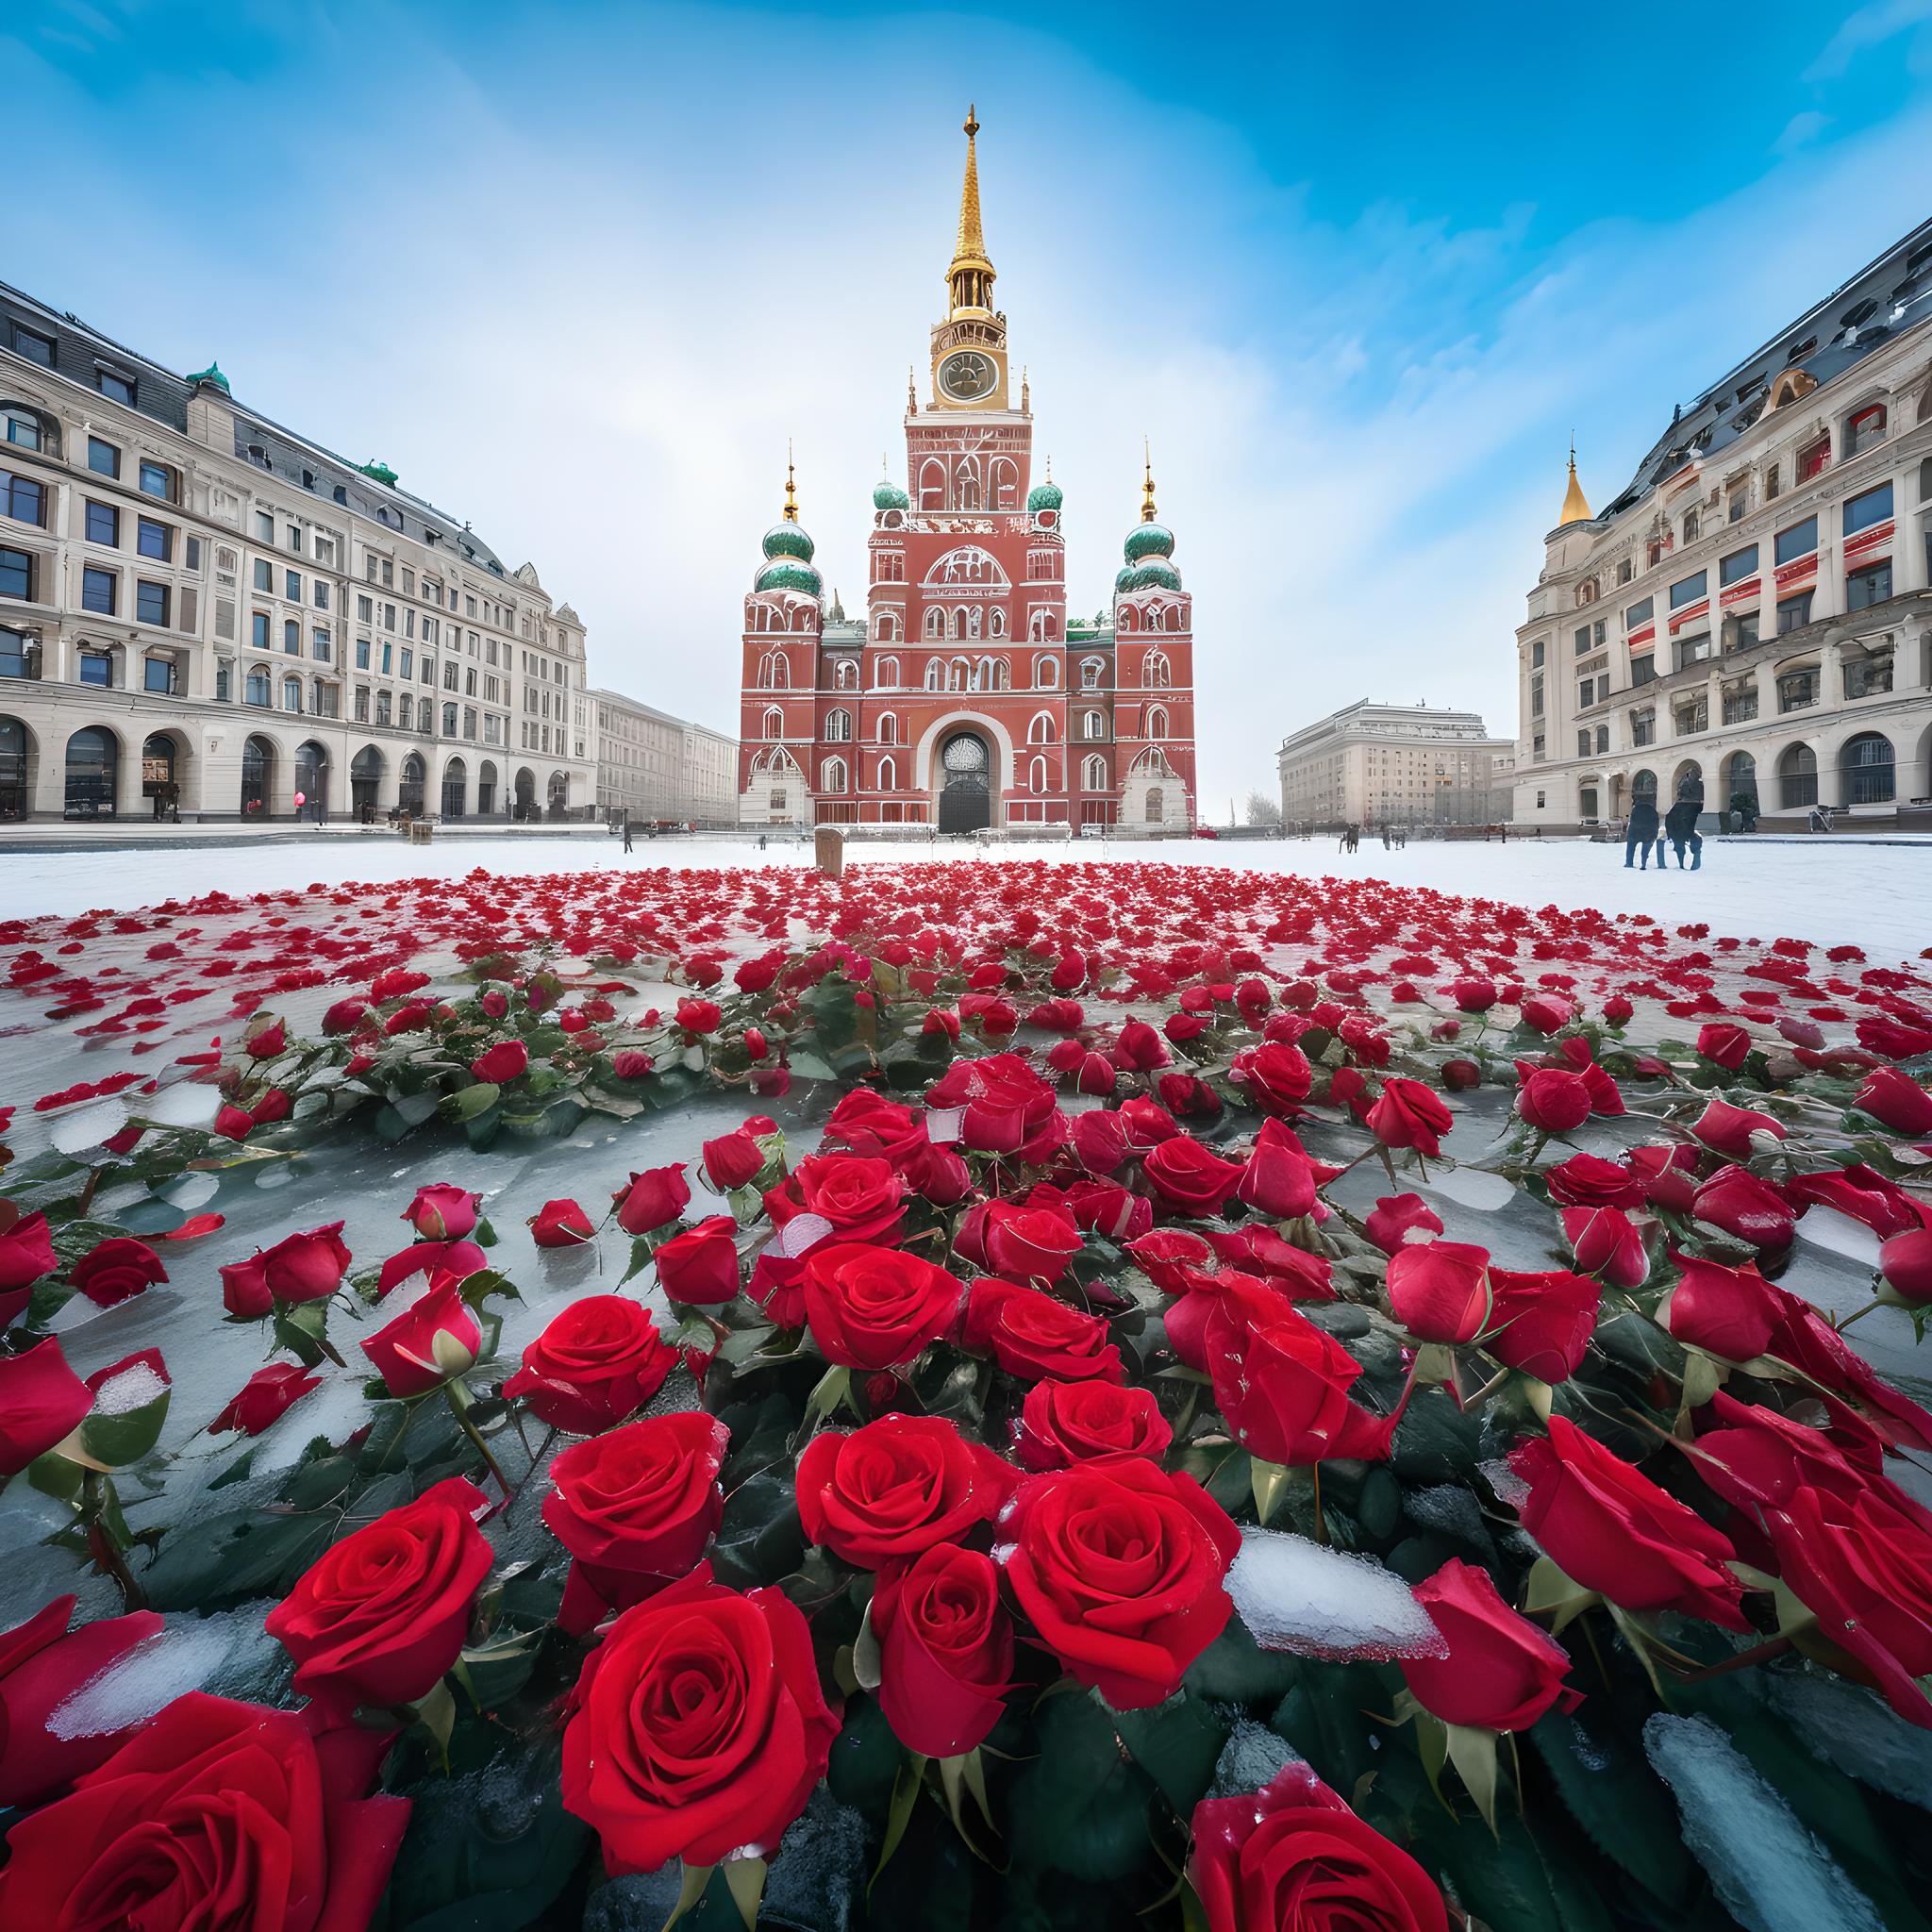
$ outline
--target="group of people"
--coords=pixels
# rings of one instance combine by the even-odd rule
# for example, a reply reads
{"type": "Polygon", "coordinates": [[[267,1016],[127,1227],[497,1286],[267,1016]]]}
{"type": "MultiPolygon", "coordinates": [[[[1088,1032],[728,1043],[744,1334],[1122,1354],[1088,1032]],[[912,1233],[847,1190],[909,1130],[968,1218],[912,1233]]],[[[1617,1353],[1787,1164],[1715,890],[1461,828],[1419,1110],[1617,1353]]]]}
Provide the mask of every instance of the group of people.
{"type": "Polygon", "coordinates": [[[1690,855],[1690,870],[1701,869],[1704,840],[1696,825],[1703,809],[1702,785],[1694,778],[1688,778],[1680,785],[1676,800],[1660,819],[1653,793],[1640,791],[1634,798],[1627,820],[1625,866],[1647,870],[1653,844],[1659,871],[1666,867],[1666,841],[1674,849],[1679,869],[1684,869],[1687,848],[1690,855]]]}

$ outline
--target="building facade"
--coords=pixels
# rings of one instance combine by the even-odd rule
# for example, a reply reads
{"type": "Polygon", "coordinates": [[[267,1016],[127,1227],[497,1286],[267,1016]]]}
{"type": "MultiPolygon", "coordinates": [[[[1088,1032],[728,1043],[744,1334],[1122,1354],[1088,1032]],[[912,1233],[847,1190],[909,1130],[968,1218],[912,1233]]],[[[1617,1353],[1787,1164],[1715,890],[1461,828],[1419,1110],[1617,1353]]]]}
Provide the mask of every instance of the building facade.
{"type": "Polygon", "coordinates": [[[783,519],[768,533],[743,616],[739,810],[745,826],[924,825],[951,833],[995,827],[1065,836],[1085,825],[1152,835],[1189,829],[1196,809],[1191,600],[1172,561],[1174,537],[1157,520],[1151,465],[1143,479],[1141,522],[1128,533],[1109,610],[1090,625],[1067,620],[1061,489],[1047,476],[1034,483],[1030,387],[1024,374],[1014,394],[1005,314],[992,305],[993,270],[982,231],[972,114],[946,316],[930,334],[930,390],[923,402],[908,381],[903,484],[886,477],[874,490],[866,617],[854,621],[828,608],[789,477],[783,519]]]}
{"type": "Polygon", "coordinates": [[[529,563],[511,571],[466,526],[404,491],[383,464],[355,465],[236,402],[217,366],[185,378],[15,291],[0,285],[0,819],[159,816],[272,820],[354,811],[557,818],[592,812],[596,779],[582,623],[568,604],[554,604],[529,563]]]}
{"type": "Polygon", "coordinates": [[[597,766],[596,802],[599,814],[608,819],[627,815],[634,824],[674,822],[718,827],[736,824],[738,808],[738,741],[694,723],[672,716],[615,691],[594,688],[588,694],[594,710],[597,766]]]}
{"type": "Polygon", "coordinates": [[[1932,222],[1927,222],[1674,415],[1627,487],[1603,511],[1591,513],[1571,463],[1570,488],[1518,641],[1521,708],[1516,818],[1547,824],[1621,821],[1640,792],[1666,807],[1690,786],[1712,813],[1749,807],[1769,817],[1803,822],[1814,804],[1884,823],[1932,791],[1932,222]]]}
{"type": "Polygon", "coordinates": [[[1289,736],[1277,754],[1284,824],[1348,824],[1406,826],[1490,824],[1508,820],[1515,742],[1490,737],[1480,715],[1465,711],[1377,704],[1364,699],[1289,736]]]}

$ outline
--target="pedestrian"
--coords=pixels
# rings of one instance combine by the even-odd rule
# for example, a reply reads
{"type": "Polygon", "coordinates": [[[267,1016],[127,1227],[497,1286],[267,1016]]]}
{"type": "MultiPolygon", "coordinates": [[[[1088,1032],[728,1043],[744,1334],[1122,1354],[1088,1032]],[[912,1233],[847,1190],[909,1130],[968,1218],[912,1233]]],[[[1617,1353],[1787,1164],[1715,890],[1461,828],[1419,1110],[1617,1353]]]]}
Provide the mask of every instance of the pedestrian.
{"type": "Polygon", "coordinates": [[[627,808],[623,814],[623,852],[627,855],[632,852],[632,827],[627,808]]]}
{"type": "MultiPolygon", "coordinates": [[[[1664,819],[1665,830],[1676,855],[1679,869],[1685,869],[1685,852],[1688,845],[1692,855],[1690,870],[1701,869],[1703,840],[1696,827],[1702,808],[1701,791],[1688,780],[1680,788],[1677,797],[1664,819]]],[[[1663,864],[1662,853],[1659,849],[1659,867],[1663,864]]]]}
{"type": "Polygon", "coordinates": [[[1829,833],[1832,829],[1830,808],[1815,803],[1808,815],[1807,829],[1813,833],[1829,833]]]}
{"type": "Polygon", "coordinates": [[[1640,791],[1634,796],[1626,824],[1626,870],[1636,864],[1639,852],[1642,855],[1641,868],[1647,871],[1652,844],[1656,845],[1659,870],[1664,866],[1664,849],[1654,794],[1640,791]]]}

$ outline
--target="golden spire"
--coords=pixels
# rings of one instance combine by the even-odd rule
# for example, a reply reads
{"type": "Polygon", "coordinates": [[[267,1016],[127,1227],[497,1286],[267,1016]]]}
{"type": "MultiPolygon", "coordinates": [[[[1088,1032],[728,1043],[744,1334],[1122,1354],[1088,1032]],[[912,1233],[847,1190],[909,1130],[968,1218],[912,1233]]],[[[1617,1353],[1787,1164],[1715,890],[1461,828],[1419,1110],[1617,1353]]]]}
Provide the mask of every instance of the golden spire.
{"type": "Polygon", "coordinates": [[[1570,449],[1568,486],[1559,518],[1559,527],[1576,522],[1592,520],[1592,513],[1581,489],[1576,473],[1574,438],[1570,449]]]}
{"type": "Polygon", "coordinates": [[[788,438],[788,473],[786,488],[786,501],[783,512],[784,521],[794,524],[800,520],[795,491],[794,469],[791,441],[788,438]]]}
{"type": "Polygon", "coordinates": [[[971,106],[963,127],[968,142],[955,255],[947,274],[954,311],[963,308],[990,309],[994,271],[987,256],[980,211],[975,140],[979,128],[974,108],[971,106]]]}
{"type": "Polygon", "coordinates": [[[1153,523],[1156,519],[1155,484],[1151,472],[1151,450],[1147,439],[1143,438],[1143,458],[1144,465],[1143,502],[1141,519],[1142,523],[1153,523]]]}

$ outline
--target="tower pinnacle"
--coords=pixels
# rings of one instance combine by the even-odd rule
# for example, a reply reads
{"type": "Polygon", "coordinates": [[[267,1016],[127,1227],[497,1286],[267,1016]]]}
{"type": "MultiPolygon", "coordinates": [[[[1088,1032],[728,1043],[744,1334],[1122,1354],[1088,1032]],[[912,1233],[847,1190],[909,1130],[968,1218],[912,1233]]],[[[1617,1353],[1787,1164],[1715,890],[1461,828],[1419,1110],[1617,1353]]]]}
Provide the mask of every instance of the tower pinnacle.
{"type": "Polygon", "coordinates": [[[955,254],[947,274],[954,313],[965,309],[991,310],[994,271],[987,256],[981,218],[975,144],[979,125],[974,109],[971,106],[963,126],[968,142],[955,254]]]}
{"type": "Polygon", "coordinates": [[[1144,467],[1143,498],[1141,520],[1144,524],[1150,524],[1156,521],[1155,483],[1151,472],[1151,448],[1147,440],[1143,437],[1143,458],[1144,467]]]}
{"type": "Polygon", "coordinates": [[[1576,473],[1574,442],[1573,438],[1570,452],[1567,491],[1559,516],[1558,527],[1575,522],[1591,520],[1592,512],[1581,489],[1576,473]]]}
{"type": "Polygon", "coordinates": [[[791,444],[788,439],[788,472],[786,489],[786,499],[783,514],[784,522],[795,524],[800,520],[795,491],[795,475],[791,444]]]}

